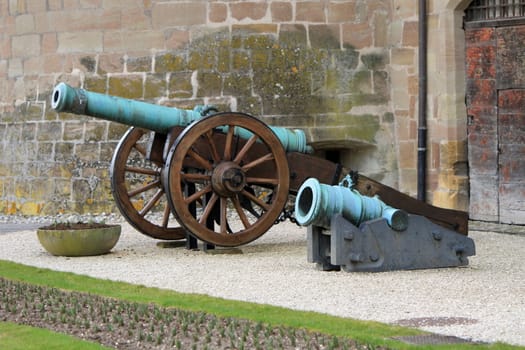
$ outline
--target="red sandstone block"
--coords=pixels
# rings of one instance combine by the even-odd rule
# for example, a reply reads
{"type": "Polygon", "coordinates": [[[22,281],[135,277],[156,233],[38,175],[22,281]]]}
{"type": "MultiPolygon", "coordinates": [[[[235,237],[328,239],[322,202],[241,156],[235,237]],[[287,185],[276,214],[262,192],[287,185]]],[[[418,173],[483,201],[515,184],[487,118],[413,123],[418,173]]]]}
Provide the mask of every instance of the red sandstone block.
{"type": "Polygon", "coordinates": [[[343,37],[343,45],[349,45],[356,49],[359,49],[373,46],[373,32],[370,27],[368,23],[348,23],[342,25],[343,37]]]}
{"type": "Polygon", "coordinates": [[[121,19],[121,27],[123,30],[130,29],[140,30],[145,29],[150,29],[150,17],[146,15],[143,8],[136,7],[134,8],[126,9],[122,10],[121,19]]]}
{"type": "Polygon", "coordinates": [[[292,4],[289,2],[272,2],[271,7],[272,22],[288,22],[292,20],[293,12],[292,8],[292,4]]]}
{"type": "Polygon", "coordinates": [[[47,0],[48,10],[51,11],[56,11],[61,9],[62,4],[62,0],[47,0]]]}
{"type": "Polygon", "coordinates": [[[356,15],[355,6],[355,1],[348,1],[340,3],[336,3],[330,2],[328,9],[328,23],[336,23],[352,21],[355,19],[355,13],[356,15]]]}
{"type": "Polygon", "coordinates": [[[230,3],[230,9],[232,17],[240,21],[247,18],[254,20],[258,20],[263,18],[266,14],[267,10],[267,2],[242,2],[238,3],[230,3]]]}
{"type": "Polygon", "coordinates": [[[80,0],[80,7],[83,8],[100,8],[102,5],[102,0],[80,0]]]}
{"type": "Polygon", "coordinates": [[[169,27],[194,25],[205,24],[207,17],[207,6],[206,2],[172,2],[168,3],[154,3],[152,9],[152,24],[153,28],[158,29],[169,27]]]}
{"type": "Polygon", "coordinates": [[[53,54],[56,52],[58,45],[57,36],[56,38],[56,33],[45,33],[43,34],[42,35],[42,46],[41,50],[42,54],[53,54]]]}
{"type": "Polygon", "coordinates": [[[43,61],[42,56],[37,56],[39,57],[34,57],[28,58],[23,61],[23,74],[27,76],[28,75],[37,75],[41,73],[43,69],[43,61]]]}
{"type": "Polygon", "coordinates": [[[165,33],[166,38],[165,43],[166,49],[175,49],[180,48],[187,44],[190,40],[190,32],[186,30],[172,30],[170,31],[165,33]]]}
{"type": "Polygon", "coordinates": [[[218,23],[226,21],[228,13],[226,5],[221,3],[210,3],[209,12],[208,16],[211,23],[212,22],[218,23]]]}
{"type": "Polygon", "coordinates": [[[28,13],[44,12],[47,11],[46,2],[47,1],[37,0],[25,0],[26,4],[26,9],[28,13]]]}
{"type": "Polygon", "coordinates": [[[124,62],[122,55],[118,54],[103,54],[99,56],[98,67],[98,72],[103,74],[110,73],[119,73],[123,72],[124,62]]]}
{"type": "Polygon", "coordinates": [[[11,48],[10,41],[8,40],[4,40],[0,41],[0,59],[7,59],[11,57],[11,48]]]}
{"type": "Polygon", "coordinates": [[[41,51],[41,47],[40,36],[36,34],[30,34],[24,35],[14,36],[11,40],[11,46],[12,52],[11,52],[14,57],[27,57],[36,56],[40,55],[41,51]]]}
{"type": "Polygon", "coordinates": [[[403,28],[403,33],[402,42],[403,46],[415,47],[418,46],[418,22],[413,21],[413,22],[408,21],[404,23],[403,28]]]}
{"type": "Polygon", "coordinates": [[[399,168],[415,168],[416,164],[415,161],[417,152],[416,151],[416,143],[411,141],[407,142],[399,142],[399,168]]]}
{"type": "Polygon", "coordinates": [[[321,22],[325,22],[326,18],[325,17],[325,11],[324,13],[325,6],[324,2],[312,1],[305,2],[300,2],[296,3],[296,21],[321,22]]]}
{"type": "Polygon", "coordinates": [[[45,55],[47,56],[43,56],[43,66],[42,71],[47,74],[52,73],[54,73],[63,72],[64,58],[62,55],[45,55]]]}

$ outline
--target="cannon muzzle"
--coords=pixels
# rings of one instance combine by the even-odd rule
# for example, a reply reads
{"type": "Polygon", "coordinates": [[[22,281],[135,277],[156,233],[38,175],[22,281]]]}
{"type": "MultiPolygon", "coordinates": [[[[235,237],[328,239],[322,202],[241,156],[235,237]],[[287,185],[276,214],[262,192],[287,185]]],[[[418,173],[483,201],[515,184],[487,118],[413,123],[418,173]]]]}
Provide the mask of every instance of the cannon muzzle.
{"type": "Polygon", "coordinates": [[[127,125],[139,127],[162,133],[167,133],[173,126],[185,126],[202,117],[200,110],[186,110],[168,107],[92,92],[82,89],[76,89],[64,83],[59,83],[54,89],[52,96],[52,108],[59,112],[65,112],[85,115],[116,122],[127,125]]]}
{"type": "Polygon", "coordinates": [[[342,185],[331,185],[321,184],[316,178],[308,178],[299,189],[295,204],[295,215],[297,222],[301,225],[306,226],[313,225],[329,229],[332,216],[340,214],[347,220],[357,226],[366,221],[381,218],[385,218],[392,229],[399,231],[405,230],[408,224],[408,216],[406,212],[402,210],[393,208],[387,205],[376,197],[363,196],[358,192],[342,185]]]}
{"type": "MultiPolygon", "coordinates": [[[[204,106],[197,106],[192,110],[186,110],[122,98],[88,91],[84,89],[76,89],[64,83],[59,83],[54,89],[52,96],[52,108],[59,112],[63,112],[86,115],[127,125],[139,127],[161,133],[166,133],[175,126],[185,127],[194,121],[203,117],[208,109],[204,106]]],[[[304,131],[299,129],[290,129],[279,127],[270,127],[277,136],[286,151],[291,152],[312,153],[312,148],[307,143],[304,131]]],[[[249,138],[252,134],[247,130],[236,128],[235,134],[244,138],[249,138]]]]}

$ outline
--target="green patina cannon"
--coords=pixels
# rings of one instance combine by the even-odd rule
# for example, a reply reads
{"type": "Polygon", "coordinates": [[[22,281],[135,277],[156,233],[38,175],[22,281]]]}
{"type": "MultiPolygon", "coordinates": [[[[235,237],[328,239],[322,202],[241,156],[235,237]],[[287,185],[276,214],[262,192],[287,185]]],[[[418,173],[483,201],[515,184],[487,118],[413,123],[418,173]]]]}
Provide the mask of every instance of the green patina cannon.
{"type": "Polygon", "coordinates": [[[475,254],[475,246],[472,239],[455,231],[437,224],[420,215],[409,214],[403,210],[391,207],[377,197],[364,196],[355,189],[353,177],[348,175],[337,185],[322,184],[315,178],[308,178],[299,189],[295,203],[295,218],[300,225],[307,226],[307,251],[308,261],[315,263],[323,270],[335,270],[376,272],[381,271],[464,266],[468,264],[468,257],[475,254]]]}
{"type": "MultiPolygon", "coordinates": [[[[138,231],[154,238],[169,240],[183,239],[189,234],[207,243],[220,246],[238,246],[254,240],[262,235],[273,225],[290,215],[290,196],[295,196],[304,182],[310,178],[315,178],[323,184],[336,185],[348,171],[338,164],[313,155],[314,151],[302,130],[268,126],[259,119],[243,113],[231,112],[216,113],[215,109],[205,105],[188,111],[76,89],[60,82],[52,93],[52,106],[56,111],[81,114],[125,124],[131,126],[119,142],[112,159],[110,173],[113,196],[122,214],[138,231]]],[[[355,189],[365,196],[379,196],[384,203],[411,213],[423,215],[443,226],[467,234],[467,214],[459,211],[437,208],[421,202],[359,174],[355,180],[355,189]]]]}

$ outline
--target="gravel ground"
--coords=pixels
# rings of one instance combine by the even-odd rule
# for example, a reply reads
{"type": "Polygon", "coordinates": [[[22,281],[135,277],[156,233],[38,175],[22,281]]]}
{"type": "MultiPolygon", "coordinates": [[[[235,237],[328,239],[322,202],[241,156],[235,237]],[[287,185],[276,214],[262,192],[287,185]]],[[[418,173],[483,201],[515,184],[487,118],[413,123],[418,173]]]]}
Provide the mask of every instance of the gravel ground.
{"type": "Polygon", "coordinates": [[[476,225],[476,230],[469,233],[476,243],[477,255],[470,258],[470,266],[457,268],[377,273],[324,272],[316,270],[314,265],[306,261],[306,230],[287,222],[275,226],[261,238],[239,249],[242,254],[209,254],[199,251],[189,251],[183,248],[162,248],[156,241],[139,233],[116,217],[108,221],[120,221],[124,227],[121,238],[111,253],[103,256],[70,258],[52,256],[39,245],[34,228],[36,222],[14,222],[0,218],[0,259],[96,277],[175,290],[181,292],[205,294],[224,298],[276,305],[294,309],[309,310],[346,317],[412,326],[436,333],[487,342],[499,341],[525,346],[525,235],[513,235],[481,231],[483,226],[476,225]],[[11,225],[18,224],[25,231],[13,231],[11,225]]]}

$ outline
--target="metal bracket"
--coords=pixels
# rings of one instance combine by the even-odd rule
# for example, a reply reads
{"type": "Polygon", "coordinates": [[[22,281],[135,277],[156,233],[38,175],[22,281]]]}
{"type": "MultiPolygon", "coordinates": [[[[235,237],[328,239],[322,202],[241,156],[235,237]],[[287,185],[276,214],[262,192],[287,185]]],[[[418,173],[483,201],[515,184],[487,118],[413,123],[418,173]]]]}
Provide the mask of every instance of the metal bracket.
{"type": "Polygon", "coordinates": [[[468,256],[476,255],[474,241],[469,237],[447,229],[434,223],[423,216],[409,214],[409,221],[407,229],[403,231],[396,231],[389,227],[385,219],[381,218],[365,222],[357,227],[338,214],[332,217],[329,231],[313,225],[308,227],[308,262],[316,263],[319,269],[326,270],[337,270],[342,269],[347,272],[375,272],[397,270],[423,269],[464,266],[468,264],[468,256]]]}

